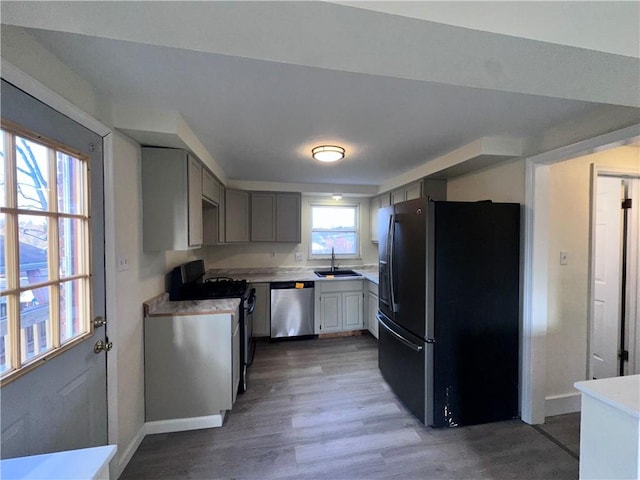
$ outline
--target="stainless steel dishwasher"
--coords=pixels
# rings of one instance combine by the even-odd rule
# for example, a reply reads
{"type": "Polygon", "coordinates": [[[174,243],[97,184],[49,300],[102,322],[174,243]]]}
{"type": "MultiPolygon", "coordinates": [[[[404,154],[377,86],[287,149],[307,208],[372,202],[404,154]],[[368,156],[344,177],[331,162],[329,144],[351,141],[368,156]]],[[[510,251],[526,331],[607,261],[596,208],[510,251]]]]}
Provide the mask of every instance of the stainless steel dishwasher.
{"type": "Polygon", "coordinates": [[[314,334],[314,281],[296,282],[291,282],[274,282],[270,284],[271,300],[271,338],[278,338],[308,336],[314,334]]]}

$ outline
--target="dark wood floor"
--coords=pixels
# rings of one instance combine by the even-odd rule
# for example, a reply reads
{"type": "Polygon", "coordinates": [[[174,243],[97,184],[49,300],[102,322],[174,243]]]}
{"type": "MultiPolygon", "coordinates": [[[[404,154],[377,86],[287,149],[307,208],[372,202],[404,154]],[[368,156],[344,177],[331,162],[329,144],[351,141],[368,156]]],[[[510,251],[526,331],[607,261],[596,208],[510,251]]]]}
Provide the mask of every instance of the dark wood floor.
{"type": "Polygon", "coordinates": [[[147,436],[122,475],[121,479],[405,479],[578,479],[578,461],[553,434],[516,421],[441,430],[424,427],[404,408],[382,379],[377,366],[377,346],[374,337],[366,336],[268,343],[259,343],[249,378],[249,391],[241,395],[221,428],[147,436]]]}

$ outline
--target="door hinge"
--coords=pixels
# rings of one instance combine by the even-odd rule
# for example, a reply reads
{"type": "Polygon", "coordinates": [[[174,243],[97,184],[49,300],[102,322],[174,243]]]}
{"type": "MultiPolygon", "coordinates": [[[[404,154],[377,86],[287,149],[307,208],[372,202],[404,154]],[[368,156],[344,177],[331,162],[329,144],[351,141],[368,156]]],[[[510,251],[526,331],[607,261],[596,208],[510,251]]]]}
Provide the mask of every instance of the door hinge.
{"type": "Polygon", "coordinates": [[[625,350],[619,350],[618,353],[618,358],[619,358],[624,361],[628,361],[629,359],[629,351],[625,350]]]}
{"type": "Polygon", "coordinates": [[[631,209],[632,207],[632,199],[630,198],[623,200],[621,206],[622,209],[631,209]]]}

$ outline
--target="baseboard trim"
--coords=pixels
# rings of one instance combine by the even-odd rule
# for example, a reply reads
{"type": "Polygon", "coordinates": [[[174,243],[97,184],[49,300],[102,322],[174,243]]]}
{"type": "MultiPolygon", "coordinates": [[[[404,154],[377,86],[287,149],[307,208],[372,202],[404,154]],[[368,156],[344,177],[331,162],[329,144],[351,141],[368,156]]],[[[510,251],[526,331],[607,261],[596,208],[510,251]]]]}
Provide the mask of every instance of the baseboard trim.
{"type": "Polygon", "coordinates": [[[115,466],[116,470],[115,475],[111,475],[110,478],[119,478],[137,450],[143,440],[145,436],[145,432],[146,428],[144,424],[143,424],[122,454],[122,455],[117,456],[118,460],[115,466]]]}
{"type": "Polygon", "coordinates": [[[568,394],[557,395],[546,397],[545,402],[545,417],[577,412],[581,410],[581,393],[570,393],[568,394]]]}
{"type": "Polygon", "coordinates": [[[179,419],[164,420],[149,422],[145,423],[145,434],[154,434],[176,432],[189,430],[193,430],[209,428],[221,427],[224,420],[225,413],[224,411],[219,414],[199,417],[195,417],[179,419]]]}

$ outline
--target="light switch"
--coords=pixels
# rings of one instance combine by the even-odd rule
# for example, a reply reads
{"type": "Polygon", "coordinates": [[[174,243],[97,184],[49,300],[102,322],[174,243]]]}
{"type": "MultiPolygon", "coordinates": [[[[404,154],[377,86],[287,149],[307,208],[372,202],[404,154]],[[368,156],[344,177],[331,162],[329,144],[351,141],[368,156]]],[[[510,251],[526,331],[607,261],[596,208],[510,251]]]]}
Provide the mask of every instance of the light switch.
{"type": "Polygon", "coordinates": [[[568,251],[560,251],[560,265],[568,265],[569,261],[569,255],[568,251]]]}

